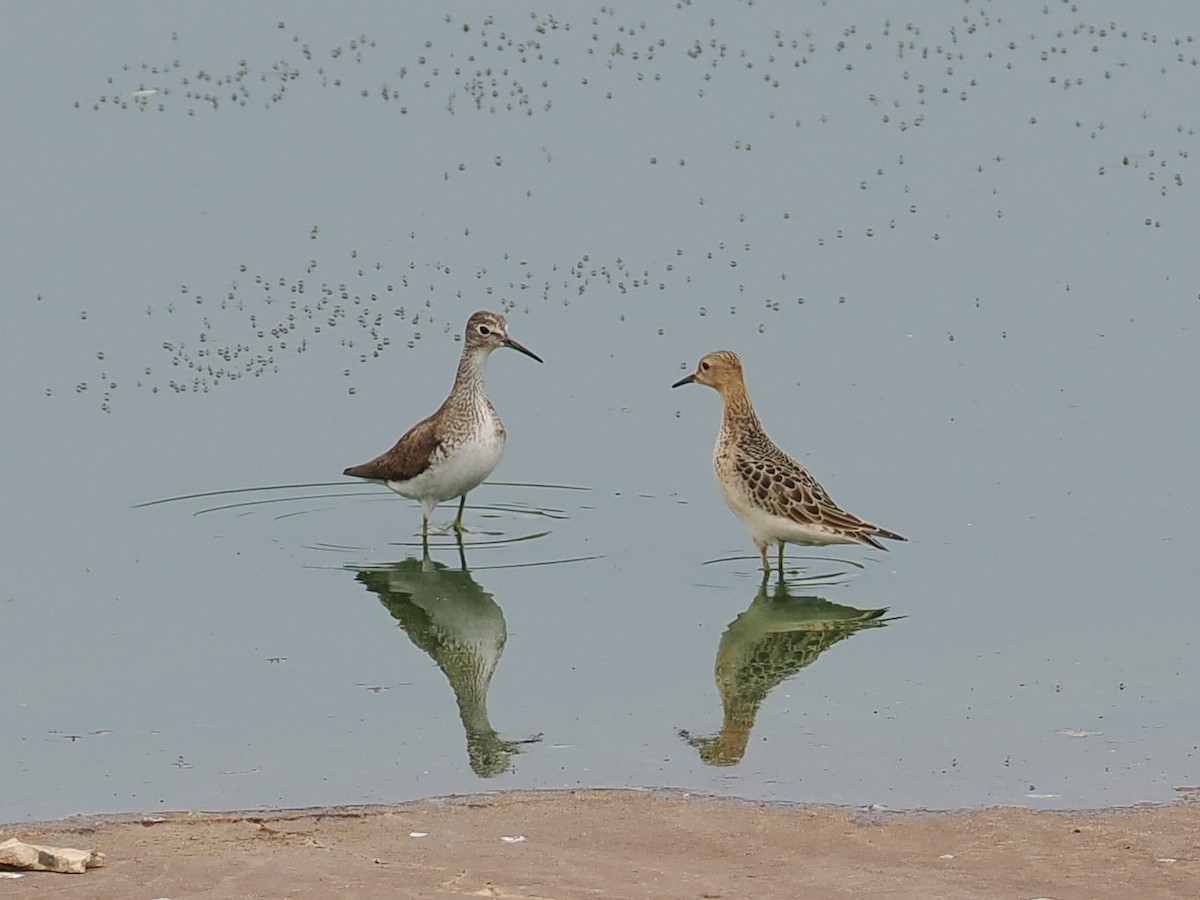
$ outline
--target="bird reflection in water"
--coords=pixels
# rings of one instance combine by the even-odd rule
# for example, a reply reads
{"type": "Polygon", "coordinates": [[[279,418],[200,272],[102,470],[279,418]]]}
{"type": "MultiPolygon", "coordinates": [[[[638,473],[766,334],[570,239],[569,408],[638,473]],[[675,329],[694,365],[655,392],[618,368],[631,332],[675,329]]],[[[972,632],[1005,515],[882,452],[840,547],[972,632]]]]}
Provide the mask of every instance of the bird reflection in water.
{"type": "Polygon", "coordinates": [[[720,640],[715,663],[715,680],[723,704],[723,721],[720,731],[712,737],[695,736],[683,729],[678,734],[699,752],[702,761],[713,766],[732,766],[742,761],[760,705],[776,686],[815,661],[826,649],[860,630],[887,625],[886,608],[862,610],[829,602],[821,597],[789,595],[786,583],[780,581],[773,588],[764,583],[748,608],[730,623],[720,640]]]}
{"type": "Polygon", "coordinates": [[[390,565],[358,569],[355,578],[376,595],[415,645],[432,657],[452,686],[466,734],[470,768],[480,777],[491,777],[512,770],[511,756],[521,752],[521,745],[539,741],[541,734],[522,741],[504,740],[490,725],[487,708],[488,687],[507,640],[506,622],[500,606],[474,579],[463,562],[462,569],[452,570],[427,558],[410,558],[390,565]]]}

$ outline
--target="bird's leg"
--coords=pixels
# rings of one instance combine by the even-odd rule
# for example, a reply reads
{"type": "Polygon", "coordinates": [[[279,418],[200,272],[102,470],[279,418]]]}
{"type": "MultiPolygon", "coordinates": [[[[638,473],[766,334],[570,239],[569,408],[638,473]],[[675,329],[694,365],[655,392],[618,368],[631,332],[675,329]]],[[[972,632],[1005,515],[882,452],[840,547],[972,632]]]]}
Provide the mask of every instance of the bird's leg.
{"type": "Polygon", "coordinates": [[[784,555],[785,541],[779,541],[779,570],[781,581],[784,573],[784,555]]]}
{"type": "Polygon", "coordinates": [[[460,543],[464,531],[463,520],[463,515],[465,507],[466,496],[465,492],[460,499],[459,511],[454,523],[454,528],[459,537],[460,543]]]}
{"type": "Polygon", "coordinates": [[[463,536],[463,532],[461,528],[456,528],[457,545],[460,558],[461,570],[464,572],[468,571],[463,536]]]}
{"type": "Polygon", "coordinates": [[[423,513],[422,524],[422,541],[423,555],[426,559],[429,557],[428,534],[428,515],[423,513]]]}
{"type": "Polygon", "coordinates": [[[766,542],[757,545],[762,558],[763,576],[763,581],[766,582],[771,572],[771,568],[768,557],[769,544],[766,542]]]}

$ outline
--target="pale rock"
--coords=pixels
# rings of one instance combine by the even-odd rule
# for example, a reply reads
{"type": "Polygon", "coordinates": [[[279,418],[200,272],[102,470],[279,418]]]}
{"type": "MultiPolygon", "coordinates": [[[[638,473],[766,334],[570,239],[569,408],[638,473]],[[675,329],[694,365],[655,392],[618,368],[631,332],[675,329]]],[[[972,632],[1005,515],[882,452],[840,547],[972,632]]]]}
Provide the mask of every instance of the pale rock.
{"type": "Polygon", "coordinates": [[[105,866],[106,856],[99,851],[52,847],[29,844],[13,838],[0,843],[0,866],[19,869],[74,874],[83,874],[87,868],[105,866]]]}

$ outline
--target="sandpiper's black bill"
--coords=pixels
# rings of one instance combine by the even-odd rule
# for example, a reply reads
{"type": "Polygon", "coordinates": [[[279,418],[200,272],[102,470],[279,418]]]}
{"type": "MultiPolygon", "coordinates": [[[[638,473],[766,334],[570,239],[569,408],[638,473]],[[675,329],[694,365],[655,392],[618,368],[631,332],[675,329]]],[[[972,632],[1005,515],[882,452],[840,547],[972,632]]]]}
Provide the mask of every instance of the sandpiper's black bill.
{"type": "Polygon", "coordinates": [[[695,373],[680,380],[670,387],[675,388],[686,384],[693,383],[695,379],[695,373]]]}
{"type": "Polygon", "coordinates": [[[504,339],[505,346],[518,351],[541,363],[544,361],[541,358],[525,347],[516,341],[509,337],[504,339]]]}

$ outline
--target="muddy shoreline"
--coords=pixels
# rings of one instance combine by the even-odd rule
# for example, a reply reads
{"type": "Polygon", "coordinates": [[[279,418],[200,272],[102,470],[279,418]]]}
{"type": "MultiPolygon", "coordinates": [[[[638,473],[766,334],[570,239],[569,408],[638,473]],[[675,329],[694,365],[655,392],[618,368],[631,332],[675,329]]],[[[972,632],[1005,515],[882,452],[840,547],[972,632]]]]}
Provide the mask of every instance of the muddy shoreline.
{"type": "Polygon", "coordinates": [[[1176,898],[1200,896],[1200,806],[1188,803],[1159,807],[1067,812],[1000,808],[951,812],[892,812],[726,800],[667,791],[588,790],[490,794],[427,800],[394,806],[227,813],[174,813],[152,816],[88,816],[0,828],[0,838],[103,851],[109,864],[81,875],[34,874],[2,883],[4,897],[171,898],[465,897],[550,898],[784,898],[911,897],[978,898],[1051,897],[1056,900],[1117,896],[1176,898]]]}

